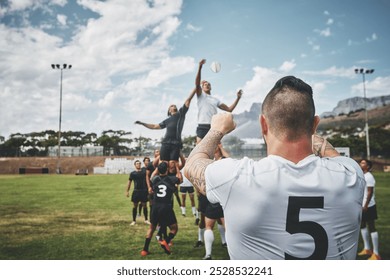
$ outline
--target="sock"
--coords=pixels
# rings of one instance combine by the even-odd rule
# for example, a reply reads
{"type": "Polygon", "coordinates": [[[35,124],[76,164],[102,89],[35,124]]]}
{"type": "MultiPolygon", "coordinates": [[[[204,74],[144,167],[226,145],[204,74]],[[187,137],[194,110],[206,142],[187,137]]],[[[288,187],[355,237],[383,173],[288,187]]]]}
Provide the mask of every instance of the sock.
{"type": "Polygon", "coordinates": [[[218,224],[218,228],[221,238],[221,242],[222,244],[226,243],[225,234],[225,229],[223,225],[218,224]]]}
{"type": "Polygon", "coordinates": [[[206,252],[205,255],[208,256],[210,255],[211,256],[212,249],[212,245],[214,241],[214,235],[212,230],[210,229],[208,229],[204,231],[204,235],[205,247],[206,252]]]}
{"type": "Polygon", "coordinates": [[[364,245],[364,249],[371,250],[371,248],[369,240],[369,233],[367,228],[366,227],[361,229],[361,233],[364,245]]]}
{"type": "Polygon", "coordinates": [[[371,235],[371,237],[373,245],[373,252],[377,255],[379,255],[379,243],[378,232],[372,232],[371,235]]]}
{"type": "Polygon", "coordinates": [[[167,235],[167,229],[165,225],[164,226],[160,226],[160,228],[157,235],[160,236],[160,239],[166,239],[167,235]]]}
{"type": "Polygon", "coordinates": [[[146,221],[147,219],[148,221],[148,211],[147,207],[145,207],[143,209],[143,213],[146,221]]]}
{"type": "Polygon", "coordinates": [[[181,211],[184,216],[186,213],[186,208],[182,206],[180,207],[181,209],[181,211]]]}
{"type": "Polygon", "coordinates": [[[146,238],[145,241],[143,250],[148,251],[149,251],[149,245],[151,241],[151,238],[146,238]]]}
{"type": "Polygon", "coordinates": [[[202,241],[203,243],[204,239],[204,233],[205,229],[203,228],[204,229],[198,228],[198,241],[202,241]]]}
{"type": "Polygon", "coordinates": [[[192,207],[192,213],[195,217],[197,214],[196,207],[192,207]]]}
{"type": "Polygon", "coordinates": [[[165,240],[166,240],[167,244],[169,244],[171,240],[175,237],[175,234],[174,234],[170,232],[168,236],[165,240]]]}
{"type": "Polygon", "coordinates": [[[132,212],[133,216],[133,221],[136,221],[137,212],[137,208],[135,206],[133,209],[133,214],[132,212]]]}
{"type": "Polygon", "coordinates": [[[141,215],[142,205],[141,203],[139,206],[138,212],[139,210],[138,214],[139,212],[139,215],[141,215]]]}

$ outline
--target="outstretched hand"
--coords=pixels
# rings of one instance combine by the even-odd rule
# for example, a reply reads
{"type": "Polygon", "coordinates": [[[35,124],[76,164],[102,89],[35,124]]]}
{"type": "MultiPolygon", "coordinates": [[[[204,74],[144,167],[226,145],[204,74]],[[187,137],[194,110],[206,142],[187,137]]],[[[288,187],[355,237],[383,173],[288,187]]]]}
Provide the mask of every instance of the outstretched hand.
{"type": "Polygon", "coordinates": [[[206,63],[206,59],[202,59],[199,63],[200,66],[205,64],[206,63]]]}
{"type": "Polygon", "coordinates": [[[240,98],[241,98],[243,93],[242,89],[241,89],[237,91],[237,97],[240,98]]]}
{"type": "Polygon", "coordinates": [[[141,121],[137,121],[139,120],[135,121],[135,124],[142,124],[141,121]]]}

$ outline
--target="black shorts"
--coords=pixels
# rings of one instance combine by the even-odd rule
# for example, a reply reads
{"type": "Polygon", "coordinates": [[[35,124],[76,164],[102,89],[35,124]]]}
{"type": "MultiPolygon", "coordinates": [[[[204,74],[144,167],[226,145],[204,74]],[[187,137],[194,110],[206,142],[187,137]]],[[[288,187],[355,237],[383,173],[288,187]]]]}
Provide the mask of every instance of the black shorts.
{"type": "Polygon", "coordinates": [[[376,220],[378,217],[377,218],[377,213],[376,204],[373,206],[368,208],[366,212],[363,211],[362,216],[362,224],[365,224],[367,222],[376,220]]]}
{"type": "Polygon", "coordinates": [[[216,219],[223,218],[224,216],[223,210],[221,205],[218,203],[211,203],[209,202],[206,209],[205,216],[206,217],[212,219],[216,219]]]}
{"type": "Polygon", "coordinates": [[[204,214],[206,213],[207,205],[208,207],[209,201],[207,199],[207,197],[201,194],[199,194],[198,197],[198,211],[204,214]]]}
{"type": "Polygon", "coordinates": [[[177,220],[173,209],[172,204],[154,203],[153,206],[150,221],[152,224],[156,226],[156,225],[160,224],[160,226],[169,226],[177,223],[177,220]]]}
{"type": "Polygon", "coordinates": [[[211,127],[211,125],[207,124],[198,124],[198,126],[196,130],[196,136],[202,139],[203,139],[210,129],[211,127]]]}
{"type": "Polygon", "coordinates": [[[131,199],[131,201],[135,203],[137,202],[141,202],[143,203],[148,201],[148,192],[146,191],[133,191],[131,199]]]}
{"type": "Polygon", "coordinates": [[[177,161],[179,160],[180,150],[180,145],[174,144],[170,144],[162,143],[160,151],[160,160],[166,161],[175,160],[173,161],[177,161]]]}
{"type": "Polygon", "coordinates": [[[192,186],[180,186],[180,192],[183,193],[187,193],[191,194],[194,193],[194,187],[192,186]]]}

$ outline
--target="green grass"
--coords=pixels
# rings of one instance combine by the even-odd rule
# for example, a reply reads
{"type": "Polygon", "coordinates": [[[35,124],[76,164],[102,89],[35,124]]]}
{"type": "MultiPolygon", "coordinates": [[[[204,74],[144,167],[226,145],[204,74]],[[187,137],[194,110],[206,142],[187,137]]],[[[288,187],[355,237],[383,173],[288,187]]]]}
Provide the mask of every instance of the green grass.
{"type": "MultiPolygon", "coordinates": [[[[128,178],[128,175],[93,175],[85,176],[63,175],[1,175],[0,180],[0,259],[5,260],[112,260],[124,260],[141,259],[140,252],[143,246],[145,234],[148,226],[143,223],[143,218],[137,218],[138,222],[136,226],[130,226],[132,205],[129,198],[126,198],[124,193],[128,178]]],[[[172,255],[167,256],[153,238],[150,248],[151,254],[144,259],[182,260],[201,259],[204,255],[204,248],[194,249],[193,245],[197,239],[197,226],[194,226],[194,217],[182,217],[177,203],[174,204],[179,226],[179,232],[175,238],[172,255]]],[[[389,213],[390,197],[390,173],[374,173],[377,182],[376,191],[376,196],[379,218],[376,223],[379,234],[380,252],[383,259],[390,259],[390,217],[389,213]]],[[[214,232],[216,239],[213,246],[213,259],[229,259],[226,249],[222,248],[218,231],[215,226],[214,232]]],[[[187,213],[191,213],[189,199],[187,199],[187,213]]],[[[363,247],[360,240],[359,250],[363,247]]]]}
{"type": "MultiPolygon", "coordinates": [[[[90,176],[56,175],[7,175],[0,178],[0,259],[23,260],[29,259],[42,260],[97,260],[141,259],[140,252],[143,247],[145,236],[148,226],[143,223],[144,217],[137,217],[137,226],[129,226],[132,219],[132,204],[129,198],[125,197],[125,190],[129,175],[94,175],[90,176]]],[[[179,207],[175,200],[175,209],[179,226],[178,234],[174,239],[173,253],[169,256],[165,254],[154,238],[150,246],[151,254],[144,259],[179,259],[183,260],[200,259],[204,256],[204,248],[194,249],[193,246],[197,239],[197,227],[194,223],[195,217],[182,217],[179,207]]],[[[218,231],[215,225],[215,240],[213,250],[213,259],[228,259],[227,249],[222,248],[218,231]]],[[[187,213],[191,213],[189,198],[187,198],[187,213]]]]}

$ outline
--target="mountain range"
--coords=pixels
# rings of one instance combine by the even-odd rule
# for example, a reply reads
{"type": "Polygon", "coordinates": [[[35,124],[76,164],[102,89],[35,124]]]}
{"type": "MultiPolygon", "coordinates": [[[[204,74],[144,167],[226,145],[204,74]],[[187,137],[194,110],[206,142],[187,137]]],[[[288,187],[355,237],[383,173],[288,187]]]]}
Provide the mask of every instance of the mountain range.
{"type": "MultiPolygon", "coordinates": [[[[336,107],[330,112],[325,112],[320,115],[321,119],[318,130],[325,130],[331,128],[336,128],[340,129],[344,127],[364,126],[364,117],[365,99],[361,97],[354,97],[339,101],[336,107]]],[[[241,139],[252,138],[262,138],[259,121],[259,116],[261,112],[262,103],[253,103],[249,111],[245,111],[239,114],[232,114],[237,125],[235,130],[228,135],[237,137],[241,139]]],[[[390,95],[376,97],[366,98],[366,104],[368,111],[369,121],[369,125],[390,126],[390,95]]]]}

